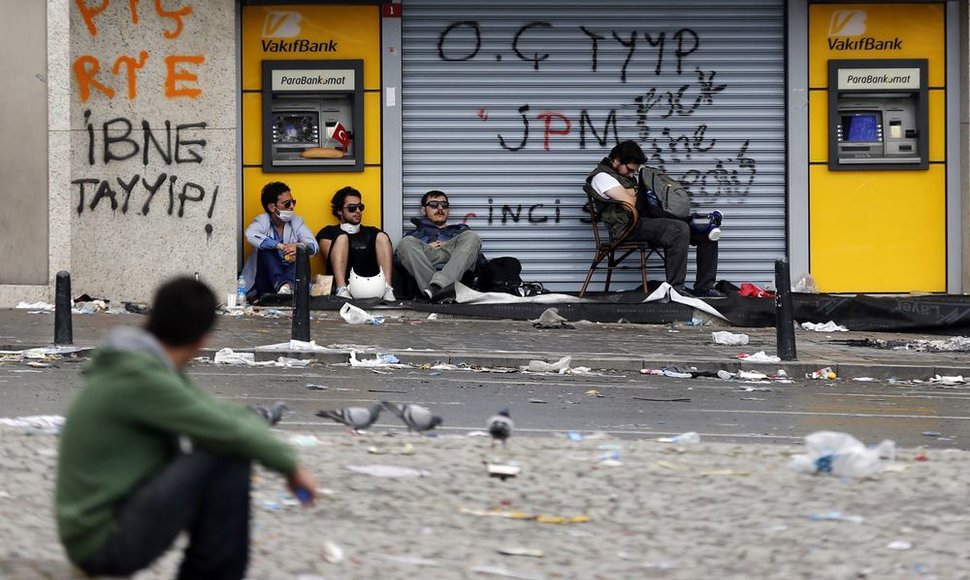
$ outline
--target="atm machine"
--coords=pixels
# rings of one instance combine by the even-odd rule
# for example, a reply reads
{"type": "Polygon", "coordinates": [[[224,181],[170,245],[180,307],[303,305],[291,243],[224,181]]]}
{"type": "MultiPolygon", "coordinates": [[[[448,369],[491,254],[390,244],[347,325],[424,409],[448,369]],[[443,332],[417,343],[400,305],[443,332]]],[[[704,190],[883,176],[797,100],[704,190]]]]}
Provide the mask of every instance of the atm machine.
{"type": "Polygon", "coordinates": [[[829,60],[829,166],[830,170],[927,169],[928,162],[927,59],[895,59],[891,60],[829,60]]]}
{"type": "Polygon", "coordinates": [[[363,171],[363,60],[282,61],[268,60],[262,62],[263,102],[263,171],[269,172],[332,171],[363,171]]]}

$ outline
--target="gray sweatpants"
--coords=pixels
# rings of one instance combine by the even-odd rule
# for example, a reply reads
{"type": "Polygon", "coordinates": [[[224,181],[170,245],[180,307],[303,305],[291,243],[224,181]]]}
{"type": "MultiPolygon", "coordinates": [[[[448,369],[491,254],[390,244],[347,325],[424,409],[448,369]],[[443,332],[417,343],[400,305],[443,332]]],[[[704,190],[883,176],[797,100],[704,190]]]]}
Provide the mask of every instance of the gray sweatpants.
{"type": "Polygon", "coordinates": [[[466,271],[473,270],[481,250],[481,238],[474,232],[466,230],[440,247],[435,248],[412,236],[407,236],[401,239],[396,250],[397,257],[401,263],[415,279],[419,288],[423,291],[429,288],[432,283],[443,288],[461,279],[466,271]]]}

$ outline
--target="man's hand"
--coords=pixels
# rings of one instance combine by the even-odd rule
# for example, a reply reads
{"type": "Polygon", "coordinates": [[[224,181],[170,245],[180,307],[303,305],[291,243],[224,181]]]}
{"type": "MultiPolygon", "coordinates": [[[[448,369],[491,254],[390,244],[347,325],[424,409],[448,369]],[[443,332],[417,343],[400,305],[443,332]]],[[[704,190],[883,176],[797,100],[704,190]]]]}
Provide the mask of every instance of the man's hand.
{"type": "Polygon", "coordinates": [[[287,478],[287,485],[290,490],[300,501],[305,506],[311,506],[315,504],[315,500],[317,495],[315,478],[301,465],[287,478]]]}
{"type": "Polygon", "coordinates": [[[445,243],[439,240],[436,240],[428,244],[429,247],[434,248],[439,248],[443,246],[444,244],[445,243]]]}
{"type": "Polygon", "coordinates": [[[290,243],[288,244],[283,244],[283,252],[285,256],[295,255],[297,249],[298,243],[290,243]]]}

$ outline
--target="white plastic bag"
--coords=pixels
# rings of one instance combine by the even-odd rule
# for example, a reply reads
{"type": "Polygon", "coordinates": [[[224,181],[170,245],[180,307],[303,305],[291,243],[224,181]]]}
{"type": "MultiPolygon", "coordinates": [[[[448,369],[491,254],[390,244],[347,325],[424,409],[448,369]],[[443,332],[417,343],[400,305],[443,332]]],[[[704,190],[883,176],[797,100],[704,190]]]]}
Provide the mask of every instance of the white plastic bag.
{"type": "Polygon", "coordinates": [[[808,453],[794,456],[788,466],[797,471],[808,473],[828,473],[837,477],[866,478],[877,474],[885,470],[881,458],[895,459],[895,442],[886,439],[874,448],[868,448],[860,441],[847,433],[828,431],[819,431],[806,436],[805,442],[808,453]]]}
{"type": "Polygon", "coordinates": [[[339,312],[340,316],[348,323],[353,325],[369,323],[370,324],[374,324],[378,319],[372,316],[367,312],[345,301],[339,312]]]}
{"type": "Polygon", "coordinates": [[[792,288],[792,291],[798,293],[816,293],[818,292],[814,278],[810,273],[806,273],[801,275],[792,288]]]}
{"type": "Polygon", "coordinates": [[[715,344],[734,346],[747,345],[749,342],[749,336],[742,333],[734,333],[727,331],[717,331],[712,333],[712,339],[715,344]]]}

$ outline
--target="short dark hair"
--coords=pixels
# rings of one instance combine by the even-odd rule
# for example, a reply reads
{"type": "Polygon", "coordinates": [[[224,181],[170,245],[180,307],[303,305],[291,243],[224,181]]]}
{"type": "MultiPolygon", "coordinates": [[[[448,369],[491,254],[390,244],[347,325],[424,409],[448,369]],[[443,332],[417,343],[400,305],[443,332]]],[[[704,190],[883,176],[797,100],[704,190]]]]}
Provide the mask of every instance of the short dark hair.
{"type": "Polygon", "coordinates": [[[278,200],[279,196],[284,193],[290,191],[290,188],[285,183],[276,181],[268,183],[262,188],[261,195],[261,203],[264,210],[268,212],[266,206],[269,204],[275,204],[278,200]]]}
{"type": "Polygon", "coordinates": [[[438,190],[429,190],[422,196],[421,201],[421,206],[424,207],[428,200],[432,197],[444,197],[447,202],[449,197],[442,191],[438,190]]]}
{"type": "Polygon", "coordinates": [[[331,200],[331,207],[333,215],[339,217],[345,201],[347,197],[354,196],[362,199],[361,193],[355,188],[351,186],[345,186],[337,191],[333,196],[331,200]]]}
{"type": "Polygon", "coordinates": [[[645,154],[639,145],[634,141],[628,140],[620,143],[613,147],[609,154],[609,158],[617,161],[622,164],[632,163],[643,164],[646,160],[645,154]]]}
{"type": "Polygon", "coordinates": [[[197,341],[212,329],[215,323],[217,302],[212,290],[205,284],[190,277],[180,276],[167,281],[156,291],[146,327],[147,331],[156,337],[163,344],[176,347],[189,345],[197,341]]]}

